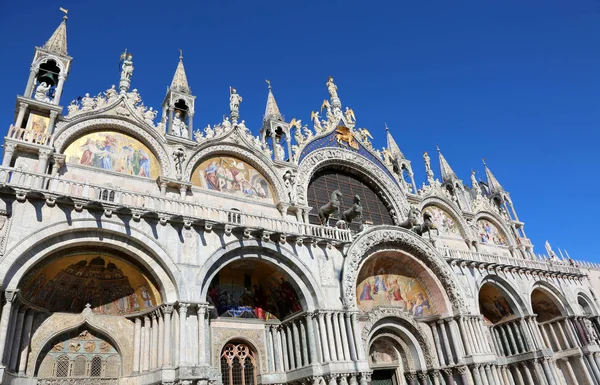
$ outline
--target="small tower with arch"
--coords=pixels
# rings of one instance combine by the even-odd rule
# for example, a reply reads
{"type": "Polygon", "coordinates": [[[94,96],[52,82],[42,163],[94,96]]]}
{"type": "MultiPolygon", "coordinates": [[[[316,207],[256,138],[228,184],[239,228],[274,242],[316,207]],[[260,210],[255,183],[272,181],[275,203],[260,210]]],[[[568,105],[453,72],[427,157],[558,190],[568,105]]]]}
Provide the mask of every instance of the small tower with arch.
{"type": "Polygon", "coordinates": [[[170,136],[192,140],[193,130],[194,105],[195,99],[191,92],[184,67],[182,50],[180,50],[179,62],[176,69],[171,85],[167,88],[167,93],[162,105],[162,121],[166,123],[166,134],[170,136]]]}
{"type": "MultiPolygon", "coordinates": [[[[266,80],[268,87],[268,94],[263,123],[260,132],[261,141],[272,149],[275,161],[284,161],[291,158],[291,147],[290,124],[285,122],[284,118],[279,109],[273,94],[271,85],[269,80],[266,80]]],[[[300,129],[299,121],[295,129],[300,129]]]]}

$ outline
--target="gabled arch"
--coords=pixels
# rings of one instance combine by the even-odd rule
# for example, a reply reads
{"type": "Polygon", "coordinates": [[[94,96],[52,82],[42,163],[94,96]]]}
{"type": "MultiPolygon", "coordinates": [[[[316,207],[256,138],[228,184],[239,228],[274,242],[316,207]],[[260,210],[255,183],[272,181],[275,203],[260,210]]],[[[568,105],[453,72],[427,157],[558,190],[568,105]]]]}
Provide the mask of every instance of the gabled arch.
{"type": "Polygon", "coordinates": [[[300,204],[306,204],[308,188],[313,176],[317,171],[329,166],[337,166],[350,168],[367,180],[372,181],[383,193],[384,198],[394,211],[397,218],[404,218],[409,210],[409,205],[405,195],[401,190],[396,182],[383,172],[381,168],[366,158],[354,152],[341,148],[327,147],[314,150],[306,156],[299,165],[297,182],[296,186],[298,198],[300,204]]]}
{"type": "Polygon", "coordinates": [[[364,261],[376,252],[384,250],[396,250],[408,254],[424,265],[429,271],[442,285],[446,303],[446,309],[456,314],[464,312],[467,308],[465,300],[465,296],[452,271],[441,255],[425,240],[411,231],[395,226],[374,226],[361,233],[347,251],[342,273],[342,298],[345,306],[351,309],[357,309],[356,285],[359,273],[364,261]]]}
{"type": "MultiPolygon", "coordinates": [[[[513,247],[517,245],[517,243],[513,233],[505,224],[505,220],[495,213],[488,211],[478,211],[473,219],[474,226],[477,226],[477,222],[481,219],[487,220],[491,222],[502,231],[507,238],[508,244],[505,246],[511,246],[513,247]]],[[[479,238],[476,233],[474,235],[479,243],[480,242],[479,238]]]]}
{"type": "MultiPolygon", "coordinates": [[[[257,154],[247,149],[232,143],[224,143],[218,144],[208,143],[199,148],[195,153],[191,155],[184,168],[184,179],[190,181],[194,170],[202,161],[211,157],[221,155],[234,157],[244,161],[251,165],[266,178],[273,188],[276,196],[276,203],[287,201],[286,197],[286,193],[282,178],[273,170],[271,160],[267,158],[264,154],[257,154]]],[[[237,131],[233,129],[231,132],[237,131]]]]}
{"type": "Polygon", "coordinates": [[[138,140],[148,147],[157,158],[160,166],[161,175],[167,177],[175,175],[174,166],[164,143],[164,138],[159,134],[157,130],[148,130],[144,128],[142,124],[131,122],[124,118],[118,118],[113,115],[109,116],[94,116],[87,119],[69,122],[63,126],[58,126],[55,133],[54,146],[57,152],[62,154],[71,143],[86,134],[99,131],[115,131],[132,137],[138,140]]]}

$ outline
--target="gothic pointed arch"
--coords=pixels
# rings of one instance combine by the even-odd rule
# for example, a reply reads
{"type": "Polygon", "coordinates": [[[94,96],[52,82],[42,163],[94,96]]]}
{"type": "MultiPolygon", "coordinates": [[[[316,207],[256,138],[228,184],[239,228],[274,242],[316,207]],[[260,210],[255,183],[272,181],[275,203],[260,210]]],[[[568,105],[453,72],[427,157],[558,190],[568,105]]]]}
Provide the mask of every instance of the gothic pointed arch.
{"type": "Polygon", "coordinates": [[[360,181],[370,186],[377,193],[395,222],[404,217],[409,209],[408,201],[395,180],[378,166],[368,159],[352,151],[341,148],[326,147],[312,151],[299,163],[297,182],[296,186],[299,203],[303,205],[308,204],[308,195],[309,187],[316,173],[326,169],[341,169],[356,175],[360,181]]]}
{"type": "Polygon", "coordinates": [[[14,290],[19,289],[26,275],[34,271],[39,264],[56,255],[60,255],[68,250],[80,247],[94,248],[98,250],[114,251],[128,258],[142,267],[156,284],[163,302],[173,302],[187,298],[188,294],[179,270],[165,250],[145,233],[131,228],[127,230],[121,222],[107,220],[102,222],[103,226],[99,229],[95,220],[81,220],[70,224],[66,221],[54,224],[23,238],[18,244],[8,251],[3,261],[7,269],[2,285],[8,290],[14,290]],[[57,237],[56,234],[68,234],[68,237],[57,237]],[[133,236],[125,235],[129,230],[133,236]]]}
{"type": "MultiPolygon", "coordinates": [[[[107,116],[95,116],[88,119],[78,120],[57,126],[54,143],[57,152],[61,154],[68,152],[66,162],[69,163],[69,157],[75,157],[80,159],[76,162],[81,163],[85,149],[75,149],[73,145],[86,146],[87,141],[80,144],[76,142],[93,135],[103,135],[104,138],[89,137],[91,141],[103,140],[107,142],[106,136],[114,133],[115,138],[110,144],[116,142],[115,148],[119,148],[118,155],[124,159],[141,160],[129,162],[123,160],[122,173],[133,175],[140,175],[150,178],[155,178],[160,175],[167,177],[175,176],[174,167],[162,137],[157,130],[149,130],[140,123],[112,115],[107,116]],[[132,172],[135,167],[137,172],[132,172]]],[[[114,164],[98,166],[114,172],[114,164]]],[[[118,152],[114,149],[109,151],[118,152]]]]}
{"type": "MultiPolygon", "coordinates": [[[[254,183],[264,179],[264,187],[262,183],[260,184],[263,189],[271,190],[271,199],[276,203],[287,201],[285,189],[281,177],[274,172],[270,164],[272,162],[262,154],[256,154],[255,152],[231,143],[226,144],[224,143],[215,145],[206,145],[201,147],[190,157],[185,166],[184,179],[192,182],[195,178],[194,174],[200,171],[200,166],[215,159],[223,157],[229,158],[241,162],[246,169],[246,164],[255,171],[250,178],[256,177],[254,183]]],[[[235,167],[232,161],[230,166],[235,167]]],[[[266,190],[264,194],[270,194],[266,190]]],[[[255,186],[250,187],[255,187],[253,191],[257,190],[255,186]]],[[[249,181],[252,185],[252,180],[249,181]]]]}
{"type": "Polygon", "coordinates": [[[410,231],[402,228],[391,226],[375,226],[360,234],[348,250],[344,263],[342,274],[342,296],[345,306],[351,309],[359,309],[359,299],[357,293],[358,280],[362,269],[371,257],[376,257],[383,254],[387,257],[398,258],[420,267],[421,271],[419,276],[428,287],[429,292],[436,303],[438,314],[454,314],[466,311],[465,296],[457,282],[452,271],[435,249],[421,237],[410,231]]]}

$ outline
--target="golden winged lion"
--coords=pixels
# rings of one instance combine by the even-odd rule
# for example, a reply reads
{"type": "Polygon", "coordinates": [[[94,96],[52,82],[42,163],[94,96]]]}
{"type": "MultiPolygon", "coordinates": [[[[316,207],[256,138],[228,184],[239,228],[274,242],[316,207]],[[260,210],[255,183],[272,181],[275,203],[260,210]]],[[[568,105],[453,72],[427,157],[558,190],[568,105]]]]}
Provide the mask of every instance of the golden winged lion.
{"type": "Polygon", "coordinates": [[[354,136],[352,131],[347,127],[342,126],[338,126],[336,130],[336,139],[339,145],[344,145],[344,142],[349,146],[354,149],[357,150],[359,149],[358,143],[354,140],[354,136]]]}

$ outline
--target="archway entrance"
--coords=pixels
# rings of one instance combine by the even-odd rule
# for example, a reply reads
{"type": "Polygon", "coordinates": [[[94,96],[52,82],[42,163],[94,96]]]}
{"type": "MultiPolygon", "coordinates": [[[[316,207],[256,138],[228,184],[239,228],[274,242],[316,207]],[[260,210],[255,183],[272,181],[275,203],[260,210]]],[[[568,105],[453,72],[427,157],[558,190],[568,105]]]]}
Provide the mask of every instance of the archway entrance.
{"type": "Polygon", "coordinates": [[[371,378],[371,385],[396,385],[405,383],[402,378],[403,369],[403,365],[400,359],[402,350],[398,346],[398,342],[391,338],[383,336],[378,338],[373,341],[369,349],[369,363],[373,371],[371,378]]]}
{"type": "Polygon", "coordinates": [[[36,367],[36,376],[45,384],[61,383],[66,378],[78,378],[80,382],[86,379],[97,379],[104,383],[110,383],[110,378],[116,380],[121,374],[122,361],[121,356],[111,341],[101,333],[82,327],[63,334],[50,341],[43,349],[38,359],[36,367]]]}
{"type": "Polygon", "coordinates": [[[222,350],[220,359],[222,379],[223,385],[253,385],[257,384],[256,378],[257,374],[257,363],[256,354],[250,346],[242,342],[235,342],[235,341],[225,345],[222,350]]]}

